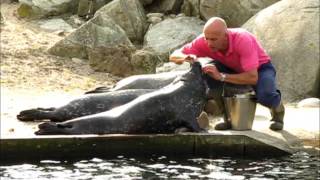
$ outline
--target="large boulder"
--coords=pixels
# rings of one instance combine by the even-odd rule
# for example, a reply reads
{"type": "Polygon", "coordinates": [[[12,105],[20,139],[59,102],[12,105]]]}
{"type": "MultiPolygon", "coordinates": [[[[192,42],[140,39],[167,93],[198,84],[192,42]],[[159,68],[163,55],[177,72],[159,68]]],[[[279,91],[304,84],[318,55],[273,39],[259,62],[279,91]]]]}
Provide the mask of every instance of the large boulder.
{"type": "Polygon", "coordinates": [[[105,47],[97,47],[88,51],[89,58],[89,62],[92,68],[97,71],[108,72],[118,76],[128,76],[133,74],[133,68],[131,64],[131,54],[136,50],[132,47],[128,46],[117,45],[113,45],[115,46],[105,47]]]}
{"type": "Polygon", "coordinates": [[[142,4],[139,0],[113,0],[113,1],[109,3],[97,11],[96,14],[106,14],[110,16],[126,33],[130,40],[135,43],[136,42],[142,42],[143,40],[144,35],[147,28],[147,21],[142,4]]]}
{"type": "Polygon", "coordinates": [[[242,26],[260,38],[262,44],[271,57],[273,63],[277,69],[278,83],[279,86],[282,91],[283,98],[287,101],[293,101],[312,96],[319,96],[320,61],[319,60],[319,0],[308,0],[304,1],[298,0],[283,0],[263,10],[253,17],[242,26]]]}
{"type": "Polygon", "coordinates": [[[132,74],[152,74],[156,72],[156,68],[157,66],[161,61],[161,60],[157,54],[153,51],[148,49],[142,49],[135,51],[131,56],[131,64],[133,68],[132,74]]]}
{"type": "Polygon", "coordinates": [[[124,77],[137,74],[151,74],[156,72],[156,66],[158,63],[158,58],[156,54],[152,51],[147,49],[143,49],[137,50],[135,48],[127,46],[113,46],[115,47],[102,48],[104,47],[94,49],[89,51],[89,62],[93,69],[97,71],[109,72],[115,75],[124,77]]]}
{"type": "Polygon", "coordinates": [[[108,15],[101,13],[86,23],[63,39],[59,41],[53,46],[49,49],[49,53],[54,55],[67,57],[88,58],[88,51],[95,50],[93,49],[98,48],[105,47],[106,48],[114,46],[132,46],[132,44],[126,35],[123,29],[116,24],[108,15]]]}
{"type": "Polygon", "coordinates": [[[19,0],[20,4],[19,8],[17,10],[19,16],[25,18],[32,18],[30,19],[37,18],[41,18],[51,16],[60,15],[66,13],[74,13],[74,12],[77,8],[79,0],[27,0],[19,0]]]}
{"type": "Polygon", "coordinates": [[[204,22],[197,18],[193,17],[179,17],[174,19],[167,19],[151,27],[151,29],[146,33],[144,43],[144,47],[150,48],[158,54],[162,62],[167,62],[170,53],[174,50],[191,41],[195,38],[202,33],[202,29],[204,24],[204,22]]]}
{"type": "Polygon", "coordinates": [[[280,0],[221,0],[185,0],[182,8],[182,12],[190,16],[199,16],[199,12],[202,19],[207,20],[211,17],[216,16],[221,17],[225,19],[229,27],[238,27],[242,25],[251,17],[262,9],[263,9],[280,0]]]}

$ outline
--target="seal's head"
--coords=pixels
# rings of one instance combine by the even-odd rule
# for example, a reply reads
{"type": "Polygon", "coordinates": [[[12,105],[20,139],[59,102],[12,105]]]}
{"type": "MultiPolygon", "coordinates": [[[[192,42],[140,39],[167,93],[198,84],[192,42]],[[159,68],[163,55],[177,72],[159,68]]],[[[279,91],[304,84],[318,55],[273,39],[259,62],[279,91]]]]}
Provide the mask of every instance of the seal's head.
{"type": "Polygon", "coordinates": [[[191,90],[195,93],[194,91],[198,91],[196,92],[202,95],[199,96],[206,95],[207,93],[208,88],[207,83],[205,78],[205,74],[203,73],[201,63],[198,61],[194,61],[191,65],[191,69],[186,73],[180,77],[181,78],[176,80],[181,81],[183,81],[186,86],[189,86],[190,90],[191,90]]]}
{"type": "Polygon", "coordinates": [[[192,82],[197,81],[201,82],[205,82],[204,75],[204,73],[202,71],[201,63],[197,61],[196,61],[191,64],[191,68],[188,72],[183,75],[182,74],[181,80],[183,81],[192,82]]]}

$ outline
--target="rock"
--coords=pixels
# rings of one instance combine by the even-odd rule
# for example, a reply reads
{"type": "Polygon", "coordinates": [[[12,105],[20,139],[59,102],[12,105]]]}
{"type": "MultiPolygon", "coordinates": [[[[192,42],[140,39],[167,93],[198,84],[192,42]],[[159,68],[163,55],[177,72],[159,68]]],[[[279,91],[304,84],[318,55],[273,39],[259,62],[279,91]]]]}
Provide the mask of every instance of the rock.
{"type": "Polygon", "coordinates": [[[94,7],[93,5],[94,1],[92,0],[79,0],[78,8],[77,13],[78,16],[82,17],[86,17],[87,15],[89,16],[93,16],[95,12],[94,11],[94,7]]]}
{"type": "Polygon", "coordinates": [[[158,63],[159,60],[160,62],[159,58],[156,53],[149,50],[143,49],[139,50],[137,50],[131,57],[131,62],[133,69],[133,74],[148,74],[155,73],[156,71],[156,67],[158,63]]]}
{"type": "Polygon", "coordinates": [[[200,34],[202,33],[202,29],[204,24],[204,22],[197,18],[191,17],[181,17],[173,19],[167,19],[151,27],[147,32],[145,36],[144,43],[144,48],[149,48],[156,52],[160,57],[162,62],[167,62],[170,53],[174,50],[191,41],[200,34]]]}
{"type": "Polygon", "coordinates": [[[19,0],[20,4],[20,5],[17,10],[19,16],[23,18],[32,18],[30,19],[41,18],[51,16],[60,15],[66,13],[72,13],[77,6],[79,0],[52,0],[48,1],[40,0],[19,0]]]}
{"type": "Polygon", "coordinates": [[[72,26],[67,23],[62,19],[58,18],[54,19],[51,19],[47,20],[39,21],[40,28],[41,28],[48,31],[56,31],[61,30],[67,32],[71,32],[73,30],[72,26]]]}
{"type": "Polygon", "coordinates": [[[319,80],[320,69],[319,52],[319,22],[319,0],[313,0],[303,1],[295,0],[283,0],[263,10],[253,17],[242,26],[254,34],[260,39],[263,46],[271,57],[273,63],[277,70],[277,77],[279,88],[282,92],[282,96],[285,101],[294,101],[309,97],[319,97],[320,93],[319,80]]]}
{"type": "Polygon", "coordinates": [[[148,22],[152,25],[154,25],[162,21],[162,18],[158,17],[151,17],[149,18],[148,18],[147,22],[148,22]]]}
{"type": "Polygon", "coordinates": [[[176,14],[179,12],[180,12],[181,6],[183,2],[183,0],[156,0],[158,1],[153,1],[153,3],[147,7],[146,8],[148,12],[159,12],[167,14],[173,13],[176,14]]]}
{"type": "Polygon", "coordinates": [[[71,16],[67,19],[67,23],[71,25],[73,28],[77,28],[81,26],[83,24],[87,22],[82,18],[77,15],[73,15],[71,16]]]}
{"type": "Polygon", "coordinates": [[[163,13],[149,13],[145,16],[147,16],[147,18],[156,17],[163,19],[164,15],[163,13]]]}
{"type": "Polygon", "coordinates": [[[155,73],[156,66],[158,63],[158,58],[156,53],[146,49],[136,50],[132,47],[120,46],[112,46],[114,47],[102,48],[96,48],[89,52],[89,60],[90,64],[94,69],[98,71],[102,71],[111,73],[115,75],[124,77],[136,74],[151,74],[155,73]]]}
{"type": "Polygon", "coordinates": [[[179,13],[179,14],[175,16],[177,17],[185,17],[187,16],[183,13],[179,13]]]}
{"type": "Polygon", "coordinates": [[[306,98],[308,99],[304,99],[300,101],[297,105],[297,107],[302,108],[320,108],[320,99],[318,98],[306,98]]]}
{"type": "Polygon", "coordinates": [[[84,59],[74,58],[70,59],[75,63],[78,64],[82,64],[86,61],[84,59]]]}
{"type": "Polygon", "coordinates": [[[184,1],[181,8],[181,12],[183,13],[187,16],[192,16],[200,18],[200,0],[184,0],[184,1]]]}
{"type": "Polygon", "coordinates": [[[131,64],[131,55],[134,51],[133,47],[118,45],[112,45],[114,46],[104,47],[100,47],[88,50],[89,52],[89,62],[91,66],[94,70],[99,71],[108,72],[118,76],[122,76],[124,77],[129,76],[134,74],[133,68],[131,64]]]}
{"type": "Polygon", "coordinates": [[[94,3],[94,12],[95,12],[104,6],[112,1],[113,0],[95,0],[94,3]]]}
{"type": "Polygon", "coordinates": [[[122,28],[117,25],[108,15],[104,14],[99,14],[76,30],[71,33],[66,37],[58,42],[53,46],[49,49],[49,53],[54,55],[68,57],[87,58],[88,54],[87,49],[89,48],[92,50],[99,47],[100,48],[104,47],[107,48],[114,46],[122,45],[127,46],[132,46],[132,45],[122,28]]]}
{"type": "Polygon", "coordinates": [[[18,0],[1,0],[0,4],[1,3],[16,3],[20,1],[18,0]]]}
{"type": "Polygon", "coordinates": [[[164,17],[164,14],[162,13],[149,13],[145,16],[147,16],[147,22],[151,23],[151,25],[154,25],[162,21],[164,17]]]}
{"type": "Polygon", "coordinates": [[[168,63],[165,63],[161,66],[156,68],[156,73],[168,72],[175,71],[181,71],[190,69],[190,63],[186,62],[182,63],[184,64],[179,65],[172,62],[166,62],[168,63]]]}
{"type": "Polygon", "coordinates": [[[64,30],[56,30],[58,31],[53,32],[59,36],[65,36],[66,35],[64,30]]]}
{"type": "Polygon", "coordinates": [[[140,3],[144,6],[151,4],[153,1],[154,0],[140,0],[140,3]]]}
{"type": "Polygon", "coordinates": [[[4,19],[0,10],[0,24],[4,24],[4,19]]]}
{"type": "Polygon", "coordinates": [[[133,43],[137,42],[139,43],[143,41],[143,38],[148,25],[147,22],[143,7],[140,2],[139,0],[113,0],[113,1],[109,3],[97,11],[96,14],[106,14],[110,16],[126,33],[129,38],[133,43]]]}
{"type": "Polygon", "coordinates": [[[221,17],[225,19],[229,27],[238,27],[244,24],[248,19],[261,10],[280,0],[245,0],[247,1],[239,0],[185,0],[182,8],[182,12],[190,16],[197,16],[201,15],[202,19],[207,20],[211,17],[216,16],[221,17]]]}
{"type": "Polygon", "coordinates": [[[79,3],[77,12],[78,16],[83,17],[92,17],[96,11],[105,5],[112,1],[113,0],[79,0],[79,3]]]}

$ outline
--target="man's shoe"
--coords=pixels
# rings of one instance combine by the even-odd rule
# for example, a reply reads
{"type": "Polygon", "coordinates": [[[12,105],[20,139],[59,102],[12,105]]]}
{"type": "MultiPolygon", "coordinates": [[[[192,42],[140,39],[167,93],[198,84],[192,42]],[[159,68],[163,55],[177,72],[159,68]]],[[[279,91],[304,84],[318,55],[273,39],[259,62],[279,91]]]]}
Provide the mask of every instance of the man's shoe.
{"type": "Polygon", "coordinates": [[[215,130],[226,130],[231,129],[231,123],[228,121],[224,121],[222,122],[218,122],[215,126],[215,130]]]}
{"type": "Polygon", "coordinates": [[[274,121],[272,121],[269,128],[274,131],[278,131],[283,129],[283,123],[274,121]]]}
{"type": "Polygon", "coordinates": [[[271,108],[270,111],[272,116],[271,123],[269,128],[272,130],[276,131],[284,129],[283,128],[284,121],[283,123],[283,121],[285,112],[285,108],[282,102],[280,102],[279,106],[275,108],[271,108]]]}

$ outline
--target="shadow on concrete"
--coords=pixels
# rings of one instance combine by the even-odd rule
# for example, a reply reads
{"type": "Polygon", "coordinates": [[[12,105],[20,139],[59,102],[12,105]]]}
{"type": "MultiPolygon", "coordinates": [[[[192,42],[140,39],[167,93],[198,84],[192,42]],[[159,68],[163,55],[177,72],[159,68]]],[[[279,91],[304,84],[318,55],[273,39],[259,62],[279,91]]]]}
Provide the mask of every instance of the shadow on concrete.
{"type": "Polygon", "coordinates": [[[287,143],[288,143],[293,147],[303,147],[303,142],[300,138],[285,130],[283,130],[279,132],[287,143]]]}
{"type": "Polygon", "coordinates": [[[297,150],[296,147],[303,147],[301,143],[299,142],[301,142],[298,137],[291,134],[286,131],[274,132],[269,131],[271,133],[258,131],[254,130],[250,130],[252,131],[245,131],[241,132],[241,134],[249,136],[249,137],[264,143],[270,146],[272,146],[292,154],[293,152],[294,154],[297,150]]]}

